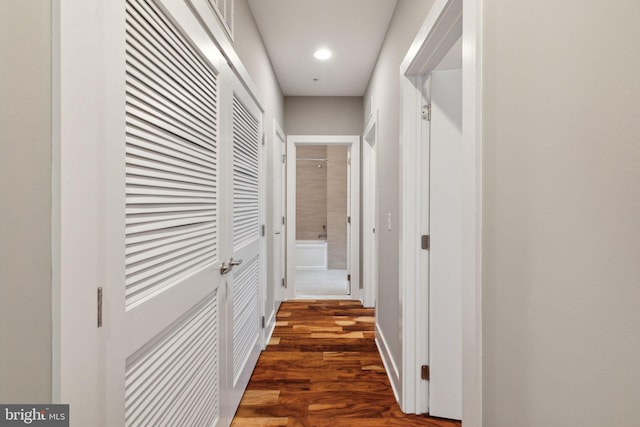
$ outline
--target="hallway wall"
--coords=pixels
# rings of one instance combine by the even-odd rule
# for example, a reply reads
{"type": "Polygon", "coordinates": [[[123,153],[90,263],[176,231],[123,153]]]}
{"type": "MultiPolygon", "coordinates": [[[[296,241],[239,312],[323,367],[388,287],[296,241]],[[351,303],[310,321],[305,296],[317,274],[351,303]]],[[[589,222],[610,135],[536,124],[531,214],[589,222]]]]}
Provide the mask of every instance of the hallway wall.
{"type": "MultiPolygon", "coordinates": [[[[320,237],[321,234],[327,234],[327,173],[328,169],[324,163],[322,168],[318,168],[318,162],[303,160],[296,160],[296,240],[327,240],[326,237],[320,237]]],[[[314,159],[327,158],[327,145],[323,146],[300,146],[296,151],[296,159],[314,159]]]]}
{"type": "Polygon", "coordinates": [[[570,0],[543,6],[526,0],[484,0],[484,110],[483,279],[484,427],[599,426],[633,427],[639,423],[638,386],[640,382],[640,309],[640,109],[640,2],[634,0],[603,2],[570,0]]]}
{"type": "Polygon", "coordinates": [[[235,34],[233,44],[235,50],[252,79],[256,87],[258,96],[265,110],[264,121],[264,129],[269,143],[273,131],[273,118],[277,120],[281,126],[284,126],[284,98],[274,71],[249,6],[247,0],[234,0],[234,18],[235,34]]]}
{"type": "Polygon", "coordinates": [[[0,212],[0,398],[1,403],[49,402],[51,398],[52,333],[51,308],[52,301],[51,200],[52,195],[51,156],[52,111],[51,100],[52,82],[51,65],[51,27],[52,17],[51,2],[47,0],[5,0],[0,3],[0,54],[2,61],[0,76],[0,128],[3,132],[0,147],[0,193],[3,197],[0,212]]]}
{"type": "MultiPolygon", "coordinates": [[[[362,117],[364,113],[363,97],[323,97],[301,96],[286,96],[285,101],[284,113],[285,117],[285,132],[289,135],[362,135],[364,128],[362,117]]],[[[362,238],[360,240],[360,259],[362,259],[362,238]]],[[[362,277],[362,270],[360,265],[359,277],[362,277]]],[[[360,188],[362,191],[362,181],[360,188]]]]}
{"type": "Polygon", "coordinates": [[[363,131],[362,117],[363,113],[362,97],[326,97],[286,96],[285,100],[284,109],[285,132],[289,135],[361,135],[363,131]]]}
{"type": "MultiPolygon", "coordinates": [[[[399,273],[399,231],[398,227],[399,213],[399,136],[400,64],[427,15],[434,1],[416,0],[402,0],[398,3],[371,79],[364,98],[365,102],[373,98],[372,112],[378,111],[378,180],[379,186],[378,201],[379,259],[378,257],[379,279],[376,318],[380,331],[384,336],[390,354],[398,368],[402,369],[400,309],[401,304],[398,281],[399,273]],[[391,218],[391,231],[386,224],[389,214],[391,218]]],[[[362,115],[360,121],[366,120],[362,115]]]]}

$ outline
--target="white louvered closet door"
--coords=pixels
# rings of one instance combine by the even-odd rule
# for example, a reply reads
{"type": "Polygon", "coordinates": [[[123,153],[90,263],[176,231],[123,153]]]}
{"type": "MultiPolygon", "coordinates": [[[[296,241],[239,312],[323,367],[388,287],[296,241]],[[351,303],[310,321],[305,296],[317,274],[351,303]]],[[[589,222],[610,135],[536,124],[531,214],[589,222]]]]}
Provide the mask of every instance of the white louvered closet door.
{"type": "Polygon", "coordinates": [[[220,171],[221,131],[221,76],[222,58],[186,4],[179,0],[123,0],[125,20],[125,143],[124,161],[126,165],[124,186],[126,213],[124,228],[125,274],[121,300],[114,299],[109,326],[107,381],[107,424],[128,426],[217,427],[228,423],[221,409],[225,382],[220,354],[225,351],[225,294],[219,267],[226,254],[221,194],[224,184],[220,171]]]}
{"type": "Polygon", "coordinates": [[[231,208],[231,222],[227,234],[233,260],[242,262],[226,275],[229,292],[228,322],[231,326],[228,337],[227,388],[231,407],[236,407],[242,396],[262,348],[261,302],[262,282],[262,225],[261,188],[260,184],[262,149],[262,113],[254,101],[236,78],[232,77],[228,87],[233,87],[233,93],[227,93],[225,100],[225,110],[231,112],[226,121],[229,125],[227,134],[230,144],[227,150],[229,157],[225,157],[232,188],[228,202],[231,208]]]}

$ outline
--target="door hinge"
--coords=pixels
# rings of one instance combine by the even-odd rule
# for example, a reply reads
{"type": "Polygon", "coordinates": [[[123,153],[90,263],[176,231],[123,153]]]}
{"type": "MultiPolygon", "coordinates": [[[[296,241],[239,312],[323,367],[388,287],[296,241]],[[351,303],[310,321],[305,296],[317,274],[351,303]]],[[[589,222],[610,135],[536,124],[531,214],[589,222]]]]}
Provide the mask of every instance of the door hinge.
{"type": "Polygon", "coordinates": [[[422,107],[422,119],[427,121],[431,121],[431,104],[427,104],[422,107]]]}
{"type": "Polygon", "coordinates": [[[266,225],[263,224],[261,227],[261,234],[263,238],[266,234],[266,225]]]}
{"type": "Polygon", "coordinates": [[[286,281],[285,278],[282,278],[282,287],[286,289],[287,287],[286,281]]]}
{"type": "Polygon", "coordinates": [[[430,235],[422,235],[421,238],[421,248],[425,250],[430,250],[430,235]]]}
{"type": "Polygon", "coordinates": [[[421,379],[424,380],[430,380],[430,369],[428,365],[422,365],[421,368],[421,379]]]}
{"type": "Polygon", "coordinates": [[[286,223],[285,216],[282,216],[282,225],[286,225],[284,224],[286,223]]]}
{"type": "Polygon", "coordinates": [[[347,219],[347,224],[351,224],[351,216],[348,216],[347,219]]]}
{"type": "Polygon", "coordinates": [[[283,164],[286,163],[286,156],[287,158],[286,154],[283,154],[282,157],[282,162],[283,164]]]}
{"type": "Polygon", "coordinates": [[[351,274],[347,274],[347,281],[350,282],[351,282],[351,274]]]}
{"type": "Polygon", "coordinates": [[[262,135],[262,145],[264,146],[266,143],[266,135],[264,132],[262,135]]]}
{"type": "Polygon", "coordinates": [[[98,287],[97,292],[97,328],[101,328],[103,324],[103,289],[102,287],[98,287]]]}
{"type": "Polygon", "coordinates": [[[261,325],[264,330],[265,327],[265,318],[263,315],[261,318],[261,325]]]}

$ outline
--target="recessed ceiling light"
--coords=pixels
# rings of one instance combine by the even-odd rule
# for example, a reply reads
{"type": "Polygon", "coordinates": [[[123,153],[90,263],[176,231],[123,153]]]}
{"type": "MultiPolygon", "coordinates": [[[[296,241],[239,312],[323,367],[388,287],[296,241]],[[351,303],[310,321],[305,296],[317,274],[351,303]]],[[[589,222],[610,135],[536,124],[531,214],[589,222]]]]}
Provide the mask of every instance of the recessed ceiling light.
{"type": "Polygon", "coordinates": [[[325,48],[320,48],[322,49],[318,49],[314,54],[314,57],[319,60],[325,60],[329,59],[332,55],[331,51],[325,48]]]}

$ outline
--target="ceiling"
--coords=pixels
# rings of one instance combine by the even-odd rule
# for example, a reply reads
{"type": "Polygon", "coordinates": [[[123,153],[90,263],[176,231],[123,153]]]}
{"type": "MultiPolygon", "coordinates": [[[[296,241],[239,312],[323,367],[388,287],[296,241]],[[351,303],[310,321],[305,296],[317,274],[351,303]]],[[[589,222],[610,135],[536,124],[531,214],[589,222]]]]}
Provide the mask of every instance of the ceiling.
{"type": "Polygon", "coordinates": [[[397,0],[249,0],[249,4],[278,78],[284,96],[360,96],[364,94],[395,7],[397,0]],[[329,48],[333,54],[331,58],[325,61],[316,60],[312,54],[320,47],[329,48]]]}

